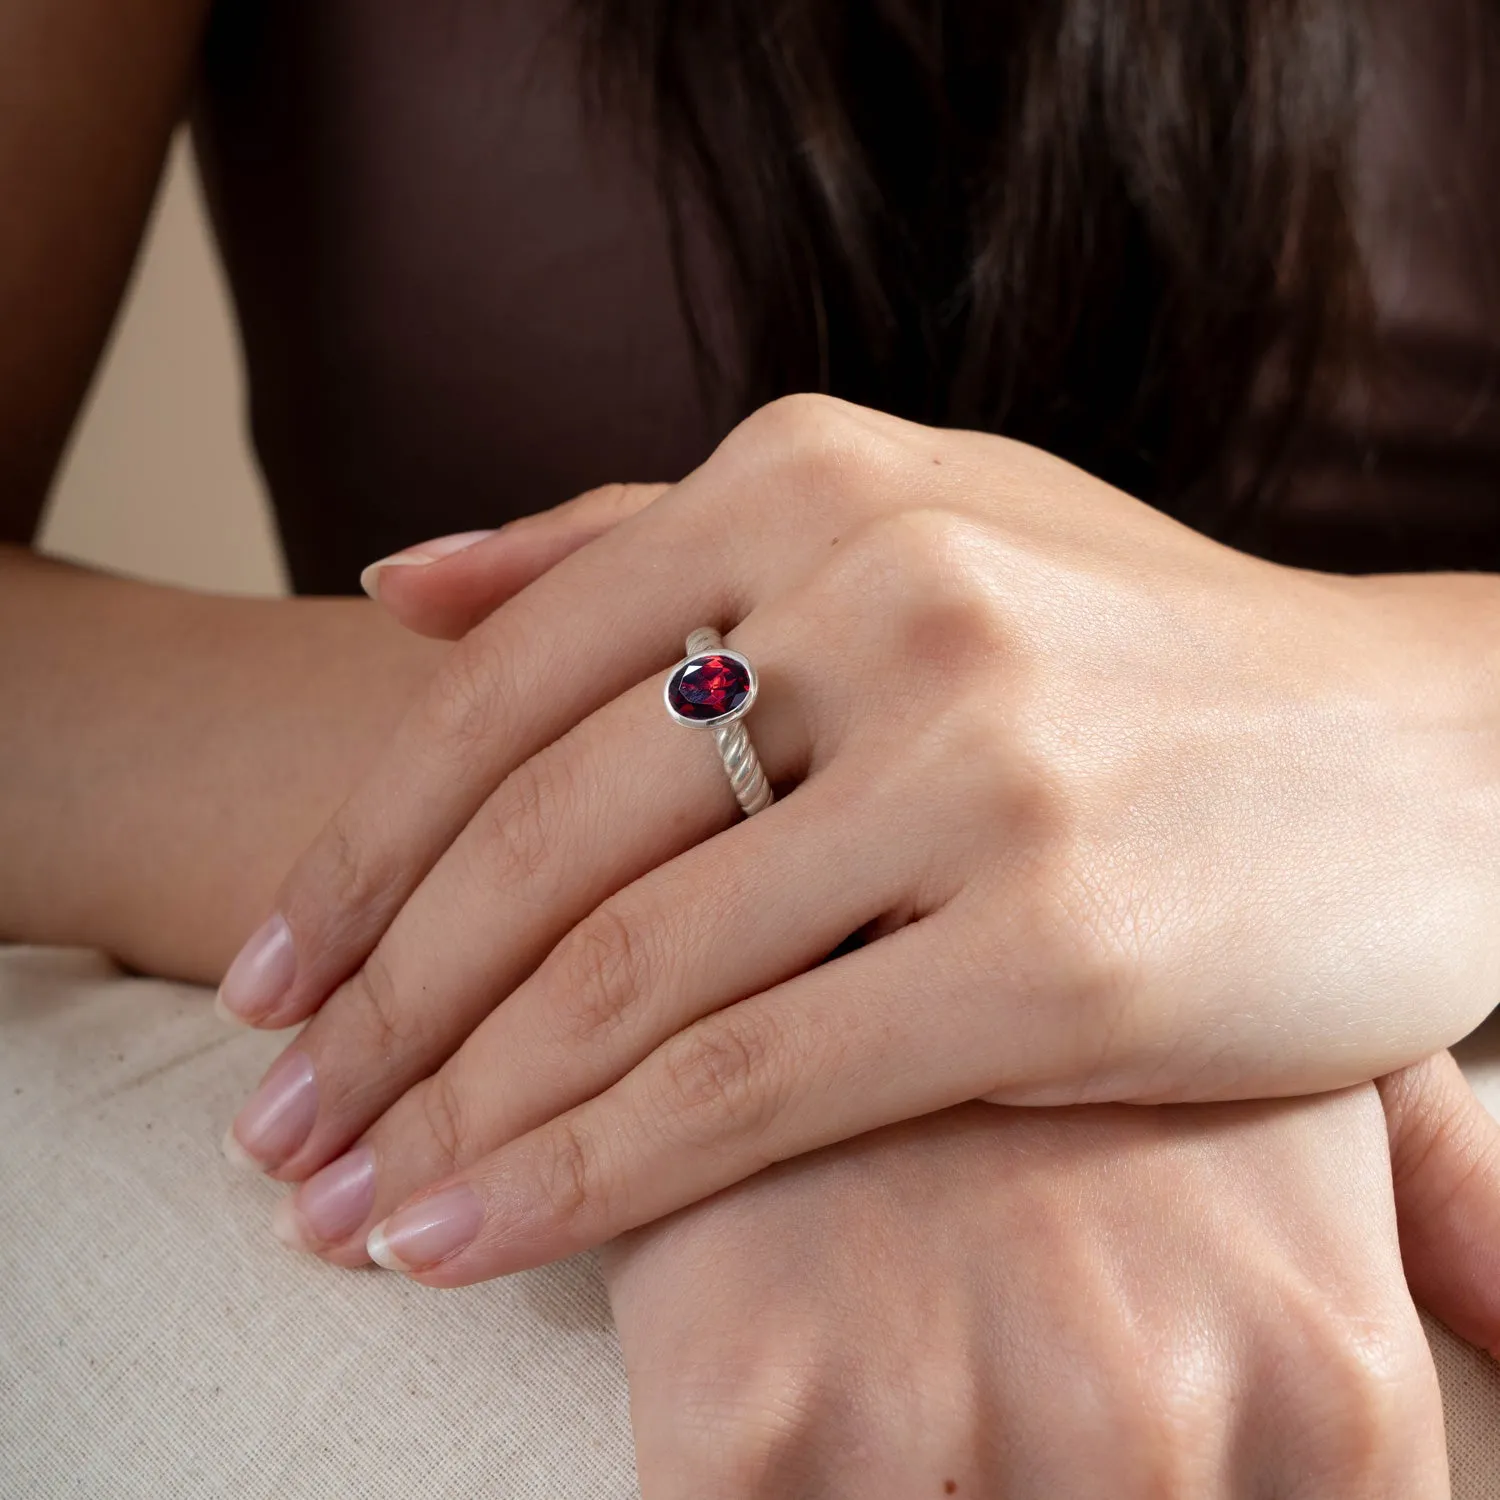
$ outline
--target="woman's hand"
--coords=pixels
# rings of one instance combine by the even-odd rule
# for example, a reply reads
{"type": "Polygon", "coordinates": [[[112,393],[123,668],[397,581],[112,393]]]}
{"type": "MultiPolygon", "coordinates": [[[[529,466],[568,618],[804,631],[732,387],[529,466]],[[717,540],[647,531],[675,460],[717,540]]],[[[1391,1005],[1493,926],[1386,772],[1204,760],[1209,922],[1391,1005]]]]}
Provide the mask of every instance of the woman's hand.
{"type": "Polygon", "coordinates": [[[772,1170],[607,1248],[604,1261],[628,1371],[643,1500],[738,1500],[1099,1497],[1115,1500],[1222,1500],[1256,1494],[1287,1500],[1447,1500],[1443,1429],[1432,1363],[1400,1272],[1379,1103],[1367,1085],[1335,1096],[1247,1105],[1021,1110],[974,1104],[871,1134],[772,1170]]]}
{"type": "Polygon", "coordinates": [[[1499,975],[1488,919],[1500,896],[1488,754],[1458,669],[1421,632],[1399,589],[1293,572],[1223,549],[1045,455],[988,436],[931,431],[836,403],[797,399],[747,421],[691,479],[558,564],[470,633],[382,762],[286,882],[279,910],[225,986],[226,1005],[260,1024],[291,1024],[332,996],[236,1123],[237,1143],[277,1176],[302,1178],[364,1135],[367,1150],[439,1160],[472,1140],[509,1143],[383,1226],[383,1259],[455,1285],[557,1256],[673,1210],[774,1161],[894,1120],[980,1097],[1025,1103],[1220,1097],[1335,1086],[1388,1070],[1462,1034],[1489,1008],[1499,975]],[[729,640],[760,666],[764,688],[750,727],[774,781],[795,788],[763,815],[728,828],[733,802],[711,746],[666,720],[657,675],[693,625],[736,623],[729,640]],[[831,964],[811,966],[857,928],[886,935],[831,964]]]}

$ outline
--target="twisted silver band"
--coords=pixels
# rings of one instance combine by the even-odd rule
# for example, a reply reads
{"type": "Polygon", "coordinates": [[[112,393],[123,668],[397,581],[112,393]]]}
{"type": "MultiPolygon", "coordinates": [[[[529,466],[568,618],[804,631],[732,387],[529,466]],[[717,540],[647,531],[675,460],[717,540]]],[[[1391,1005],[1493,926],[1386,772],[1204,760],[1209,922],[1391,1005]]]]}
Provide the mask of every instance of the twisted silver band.
{"type": "Polygon", "coordinates": [[[763,810],[771,804],[774,796],[743,722],[715,729],[715,738],[735,796],[747,816],[763,810]]]}
{"type": "MultiPolygon", "coordinates": [[[[763,811],[774,800],[771,789],[742,719],[753,704],[758,685],[752,666],[742,655],[724,648],[720,632],[708,626],[693,631],[686,639],[686,656],[669,678],[664,692],[668,712],[676,721],[696,728],[711,727],[736,799],[747,816],[763,811]],[[734,706],[709,718],[687,716],[682,699],[673,700],[685,673],[693,667],[695,658],[717,656],[743,679],[743,687],[734,706]]],[[[705,711],[694,708],[695,715],[705,711]]]]}

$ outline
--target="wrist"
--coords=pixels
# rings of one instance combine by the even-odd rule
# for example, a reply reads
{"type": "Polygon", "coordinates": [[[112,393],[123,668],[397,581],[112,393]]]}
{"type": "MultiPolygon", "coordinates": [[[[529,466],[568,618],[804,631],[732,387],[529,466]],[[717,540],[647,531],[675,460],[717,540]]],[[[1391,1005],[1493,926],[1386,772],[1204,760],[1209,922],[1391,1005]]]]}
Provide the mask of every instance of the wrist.
{"type": "Polygon", "coordinates": [[[1389,680],[1403,702],[1434,727],[1447,725],[1471,735],[1500,740],[1500,576],[1488,574],[1436,573],[1371,575],[1337,580],[1358,603],[1372,647],[1374,664],[1390,662],[1389,680]]]}
{"type": "Polygon", "coordinates": [[[1364,674],[1370,679],[1398,751],[1411,758],[1418,777],[1430,777],[1434,791],[1461,797],[1475,821],[1475,831],[1500,839],[1500,625],[1500,578],[1478,574],[1432,574],[1424,575],[1380,575],[1344,580],[1360,611],[1364,674]]]}
{"type": "Polygon", "coordinates": [[[1500,895],[1500,577],[1480,574],[1378,575],[1345,581],[1361,612],[1366,663],[1362,670],[1379,706],[1380,740],[1364,740],[1363,755],[1380,758],[1362,769],[1370,776],[1372,813],[1395,825],[1417,850],[1431,850],[1431,910],[1407,912],[1405,921],[1448,929],[1448,958],[1455,965],[1479,960],[1468,972],[1474,989],[1473,1025],[1483,1019],[1500,995],[1500,951],[1489,936],[1500,895]]]}

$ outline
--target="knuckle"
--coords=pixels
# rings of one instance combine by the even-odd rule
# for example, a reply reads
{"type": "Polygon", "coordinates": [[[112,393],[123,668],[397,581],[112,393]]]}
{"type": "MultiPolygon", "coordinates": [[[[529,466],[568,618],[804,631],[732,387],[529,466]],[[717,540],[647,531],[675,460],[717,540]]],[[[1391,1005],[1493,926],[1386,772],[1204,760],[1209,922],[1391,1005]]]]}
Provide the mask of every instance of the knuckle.
{"type": "Polygon", "coordinates": [[[853,407],[835,398],[815,393],[799,393],[778,398],[747,417],[725,441],[724,450],[785,491],[798,504],[842,502],[854,494],[856,477],[863,475],[881,441],[875,432],[855,416],[853,407]]]}
{"type": "Polygon", "coordinates": [[[512,892],[521,890],[539,903],[550,903],[555,893],[552,887],[560,863],[555,839],[562,821],[559,810],[566,805],[569,793],[564,757],[550,748],[522,763],[509,776],[487,806],[488,828],[484,846],[498,886],[512,892]]]}
{"type": "Polygon", "coordinates": [[[709,1145],[727,1135],[753,1137],[765,1131],[782,1104],[778,1050],[764,1021],[746,1021],[733,1006],[680,1033],[662,1049],[666,1117],[675,1138],[689,1144],[709,1145]]]}
{"type": "Polygon", "coordinates": [[[1225,1410],[1233,1401],[1217,1372],[1210,1377],[1200,1370],[1187,1370],[1175,1361],[1143,1353],[1134,1399],[1117,1412],[1121,1431],[1133,1435],[1132,1466],[1137,1484],[1133,1491],[1160,1500],[1194,1500],[1205,1492],[1209,1474],[1216,1466],[1225,1410]]]}
{"type": "Polygon", "coordinates": [[[346,993],[354,1007],[374,1053],[381,1057],[389,1057],[408,1047],[412,1039],[413,1018],[409,1010],[402,1005],[392,971],[383,954],[377,948],[350,979],[346,993]]]}
{"type": "Polygon", "coordinates": [[[850,416],[850,408],[842,401],[823,393],[801,392],[781,396],[763,405],[742,421],[736,431],[754,439],[757,445],[777,448],[816,447],[844,428],[850,416]]]}
{"type": "Polygon", "coordinates": [[[981,665],[992,669],[997,657],[1010,657],[1017,645],[1016,633],[995,589],[992,565],[985,555],[993,549],[993,537],[980,538],[978,525],[970,518],[947,510],[928,508],[900,512],[875,523],[875,543],[888,557],[888,584],[894,592],[892,603],[904,653],[953,671],[958,665],[981,665]]]}
{"type": "Polygon", "coordinates": [[[596,1140],[567,1115],[555,1120],[543,1135],[535,1165],[539,1188],[555,1222],[564,1228],[579,1224],[588,1218],[609,1220],[611,1207],[608,1176],[596,1140]]]}
{"type": "Polygon", "coordinates": [[[662,483],[618,483],[607,487],[609,492],[606,500],[602,503],[611,521],[615,522],[627,519],[663,497],[671,489],[670,485],[662,483]]]}
{"type": "MultiPolygon", "coordinates": [[[[333,911],[352,914],[383,908],[394,884],[394,872],[375,852],[353,825],[350,807],[345,803],[333,816],[325,828],[321,858],[317,870],[317,887],[333,911]]],[[[299,906],[297,901],[289,901],[288,906],[299,906]]]]}
{"type": "Polygon", "coordinates": [[[591,488],[568,501],[557,509],[612,514],[626,509],[637,491],[648,487],[613,481],[591,488]]]}
{"type": "Polygon", "coordinates": [[[481,626],[453,645],[432,684],[425,706],[432,737],[455,760],[467,760],[477,749],[493,742],[503,706],[508,700],[504,668],[488,630],[481,626]]]}
{"type": "Polygon", "coordinates": [[[557,958],[558,973],[553,977],[560,997],[558,1011],[561,1027],[569,1041],[585,1046],[602,1041],[636,1011],[640,1000],[652,992],[654,966],[650,959],[650,944],[645,935],[647,927],[607,903],[583,920],[563,943],[557,958]]]}
{"type": "Polygon", "coordinates": [[[442,1069],[424,1081],[418,1094],[423,1123],[446,1169],[451,1170],[467,1165],[470,1158],[472,1137],[467,1121],[464,1103],[447,1070],[442,1069]]]}
{"type": "Polygon", "coordinates": [[[1328,1420],[1328,1439],[1337,1472],[1373,1476],[1383,1468],[1413,1391],[1404,1364],[1385,1340],[1353,1336],[1344,1341],[1344,1355],[1336,1366],[1336,1376],[1330,1398],[1333,1407],[1328,1420]]]}
{"type": "Polygon", "coordinates": [[[1305,1466],[1342,1486],[1341,1494],[1379,1491],[1384,1478],[1408,1460],[1436,1389],[1427,1347],[1419,1332],[1400,1335],[1367,1320],[1315,1310],[1303,1314],[1302,1338],[1308,1354],[1302,1365],[1307,1383],[1301,1403],[1305,1466]]]}
{"type": "Polygon", "coordinates": [[[775,1364],[746,1371],[719,1372],[695,1383],[680,1406],[674,1441],[686,1449],[699,1492],[745,1500],[796,1500],[800,1497],[826,1493],[828,1476],[814,1435],[824,1403],[810,1374],[775,1364]]]}
{"type": "Polygon", "coordinates": [[[861,601],[860,619],[869,620],[871,600],[877,601],[884,649],[894,654],[903,669],[951,693],[955,679],[984,685],[991,700],[998,673],[1003,675],[1008,691],[1024,688],[1028,678],[1024,636],[993,576],[994,537],[981,534],[976,522],[958,513],[934,508],[906,509],[871,517],[858,525],[831,555],[820,575],[821,590],[844,607],[851,598],[861,601]]]}

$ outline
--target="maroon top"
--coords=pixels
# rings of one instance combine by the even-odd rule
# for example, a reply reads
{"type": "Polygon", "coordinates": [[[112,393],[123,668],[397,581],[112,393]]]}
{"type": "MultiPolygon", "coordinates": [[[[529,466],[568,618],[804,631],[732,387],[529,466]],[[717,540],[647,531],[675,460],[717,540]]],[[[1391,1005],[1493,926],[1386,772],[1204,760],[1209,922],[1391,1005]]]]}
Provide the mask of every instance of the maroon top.
{"type": "MultiPolygon", "coordinates": [[[[583,119],[563,0],[220,0],[207,55],[196,132],[245,342],[255,443],[271,489],[296,588],[308,592],[352,592],[366,562],[427,536],[495,524],[608,480],[675,479],[702,460],[738,414],[710,408],[698,388],[673,285],[663,213],[626,129],[583,119]]],[[[1268,519],[1255,549],[1290,562],[1340,569],[1500,568],[1500,199],[1490,175],[1500,141],[1500,108],[1487,110],[1467,31],[1470,0],[1385,0],[1361,153],[1361,218],[1390,355],[1375,388],[1350,391],[1348,421],[1322,436],[1280,515],[1268,519]]]]}

